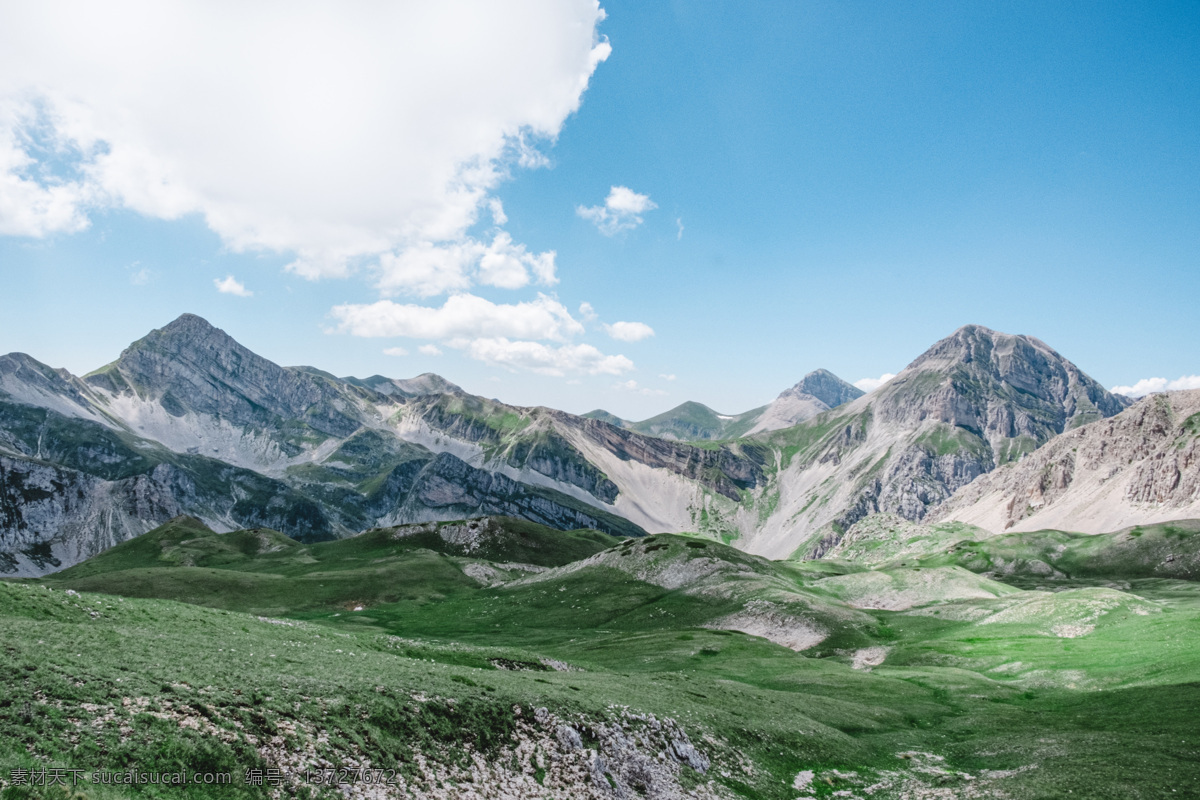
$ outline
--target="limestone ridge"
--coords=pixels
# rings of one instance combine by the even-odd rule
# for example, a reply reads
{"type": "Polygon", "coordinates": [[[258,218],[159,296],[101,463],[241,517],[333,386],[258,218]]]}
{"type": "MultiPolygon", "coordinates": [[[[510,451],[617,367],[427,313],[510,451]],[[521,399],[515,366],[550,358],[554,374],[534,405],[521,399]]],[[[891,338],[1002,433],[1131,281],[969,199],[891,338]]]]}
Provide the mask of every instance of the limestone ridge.
{"type": "Polygon", "coordinates": [[[157,329],[128,347],[116,362],[84,378],[89,384],[115,394],[135,394],[139,399],[156,402],[169,414],[179,418],[190,412],[218,417],[237,425],[276,425],[282,420],[302,420],[315,430],[330,435],[345,436],[357,429],[361,422],[337,404],[346,389],[320,375],[279,366],[249,350],[198,316],[186,313],[165,327],[157,329]]]}
{"type": "Polygon", "coordinates": [[[762,479],[757,452],[739,446],[707,451],[628,433],[616,438],[589,429],[580,418],[545,409],[523,409],[471,396],[442,377],[341,379],[313,367],[282,367],[256,354],[198,316],[186,315],[131,344],[114,362],[80,379],[19,353],[0,358],[0,456],[7,458],[0,481],[6,486],[0,523],[0,570],[33,575],[84,558],[181,513],[195,515],[217,530],[266,525],[310,541],[347,535],[377,524],[449,519],[478,514],[510,514],[560,528],[593,528],[625,535],[641,535],[643,523],[678,530],[680,517],[658,517],[653,501],[657,484],[683,481],[735,499],[762,479]],[[628,498],[604,470],[630,471],[630,464],[635,497],[628,498]]]}
{"type": "Polygon", "coordinates": [[[773,515],[750,532],[746,546],[753,552],[782,557],[798,549],[811,557],[820,557],[837,543],[845,530],[871,513],[890,512],[915,521],[981,475],[1033,451],[1063,431],[1119,413],[1130,401],[1110,393],[1047,345],[1032,337],[1000,333],[969,324],[931,347],[879,390],[811,419],[795,428],[759,436],[792,456],[766,493],[779,492],[773,515]]]}
{"type": "Polygon", "coordinates": [[[780,398],[806,395],[818,400],[828,408],[834,408],[862,396],[864,392],[825,369],[818,369],[808,374],[794,386],[780,394],[780,398]]]}
{"type": "Polygon", "coordinates": [[[966,325],[931,347],[876,393],[873,405],[882,420],[909,423],[934,420],[958,427],[987,440],[1001,462],[1012,458],[1001,451],[1003,442],[1026,437],[1039,444],[1062,431],[1118,413],[1132,403],[1128,398],[1112,394],[1040,340],[1033,337],[998,333],[977,325],[966,325]]]}
{"type": "Polygon", "coordinates": [[[350,377],[340,378],[343,382],[372,390],[386,396],[415,397],[443,394],[466,395],[465,390],[435,373],[424,373],[416,377],[408,379],[393,379],[377,375],[364,379],[350,377]]]}
{"type": "Polygon", "coordinates": [[[863,391],[846,382],[827,370],[819,369],[808,374],[799,382],[783,392],[770,404],[758,413],[751,428],[747,431],[748,435],[791,427],[814,417],[821,413],[843,405],[864,395],[863,391]]]}
{"type": "Polygon", "coordinates": [[[1022,460],[992,472],[971,484],[937,511],[936,518],[969,522],[996,531],[1031,531],[1051,527],[1096,533],[1128,526],[1200,516],[1200,389],[1149,395],[1118,415],[1071,430],[1022,460]]]}
{"type": "Polygon", "coordinates": [[[705,441],[733,439],[757,433],[790,427],[861,396],[863,392],[827,370],[820,369],[806,375],[801,381],[783,392],[771,404],[733,415],[723,415],[700,403],[689,401],[654,417],[638,422],[623,420],[600,408],[583,416],[654,437],[678,441],[705,441]]]}
{"type": "Polygon", "coordinates": [[[64,565],[184,512],[219,530],[265,525],[306,540],[344,536],[382,523],[421,522],[484,514],[509,514],[564,528],[589,527],[620,534],[691,531],[733,539],[742,548],[766,556],[821,555],[857,520],[883,510],[917,521],[977,477],[1030,454],[1061,433],[1112,416],[1128,406],[1039,340],[968,325],[931,347],[884,387],[863,397],[827,371],[813,372],[765,408],[726,418],[697,403],[683,404],[656,437],[607,421],[539,407],[526,409],[471,395],[434,374],[406,380],[341,378],[311,367],[281,367],[259,356],[198,317],[186,315],[129,346],[117,361],[81,379],[20,354],[0,357],[0,492],[0,551],[9,553],[21,574],[36,574],[45,551],[64,565]],[[666,437],[695,438],[697,429],[711,441],[692,444],[666,437]]]}

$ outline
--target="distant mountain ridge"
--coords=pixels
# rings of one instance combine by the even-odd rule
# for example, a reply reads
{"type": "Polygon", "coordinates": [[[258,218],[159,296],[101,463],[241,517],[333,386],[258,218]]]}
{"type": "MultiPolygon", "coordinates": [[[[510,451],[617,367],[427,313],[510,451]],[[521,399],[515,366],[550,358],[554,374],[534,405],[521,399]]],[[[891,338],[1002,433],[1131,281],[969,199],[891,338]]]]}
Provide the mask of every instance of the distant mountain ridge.
{"type": "Polygon", "coordinates": [[[257,355],[197,316],[186,315],[130,345],[116,361],[80,379],[20,354],[0,357],[0,555],[0,567],[29,575],[74,562],[180,514],[192,514],[217,531],[264,525],[308,541],[347,535],[370,527],[502,513],[559,528],[593,528],[619,534],[697,531],[761,555],[822,555],[859,519],[882,511],[919,521],[979,476],[1026,456],[1069,429],[1115,415],[1127,405],[1039,340],[967,325],[931,347],[890,382],[868,396],[823,369],[811,373],[767,406],[742,415],[722,415],[694,402],[640,423],[627,423],[599,411],[582,417],[546,408],[521,408],[469,394],[441,377],[342,379],[312,367],[281,367],[257,355]]]}
{"type": "Polygon", "coordinates": [[[601,408],[583,415],[644,434],[679,441],[702,441],[732,439],[756,433],[790,427],[813,417],[818,414],[862,396],[863,392],[827,370],[819,369],[808,374],[799,382],[783,392],[770,404],[736,415],[723,415],[698,402],[688,401],[654,417],[638,422],[624,420],[601,408]]]}

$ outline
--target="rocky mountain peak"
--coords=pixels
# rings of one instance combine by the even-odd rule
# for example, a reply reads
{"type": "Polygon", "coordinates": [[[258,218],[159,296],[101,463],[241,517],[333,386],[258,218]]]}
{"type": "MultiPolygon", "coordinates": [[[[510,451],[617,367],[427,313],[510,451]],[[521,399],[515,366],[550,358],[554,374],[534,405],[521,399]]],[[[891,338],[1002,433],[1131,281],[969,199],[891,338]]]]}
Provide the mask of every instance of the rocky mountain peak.
{"type": "Polygon", "coordinates": [[[807,374],[795,385],[781,393],[780,398],[792,398],[804,395],[816,398],[829,408],[834,408],[862,396],[864,392],[826,369],[818,369],[807,374]]]}
{"type": "Polygon", "coordinates": [[[913,424],[926,420],[940,421],[964,429],[996,445],[999,440],[1027,437],[1029,446],[1035,446],[1060,432],[1098,419],[1113,416],[1129,405],[1128,399],[1110,393],[1071,362],[1036,337],[1001,333],[978,325],[966,325],[928,349],[872,397],[872,406],[881,418],[913,424]]]}
{"type": "Polygon", "coordinates": [[[157,403],[173,417],[192,412],[220,417],[237,424],[272,425],[278,418],[293,419],[304,417],[316,429],[345,436],[359,425],[331,407],[340,393],[336,380],[325,380],[302,369],[284,368],[257,354],[199,316],[186,313],[162,328],[156,329],[126,348],[116,362],[87,376],[87,383],[115,394],[135,393],[141,399],[157,403]]]}

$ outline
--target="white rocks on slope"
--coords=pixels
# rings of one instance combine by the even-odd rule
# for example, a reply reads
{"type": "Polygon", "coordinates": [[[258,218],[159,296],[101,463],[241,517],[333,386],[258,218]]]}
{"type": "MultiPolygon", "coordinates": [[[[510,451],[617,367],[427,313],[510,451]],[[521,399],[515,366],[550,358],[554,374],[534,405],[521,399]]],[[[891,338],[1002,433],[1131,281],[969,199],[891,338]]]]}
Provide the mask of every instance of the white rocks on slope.
{"type": "Polygon", "coordinates": [[[938,520],[958,520],[996,531],[1028,531],[1050,528],[1096,533],[1116,530],[1132,525],[1200,517],[1200,389],[1150,395],[1117,416],[1086,425],[1058,437],[1020,461],[980,477],[960,491],[933,516],[938,520]]]}

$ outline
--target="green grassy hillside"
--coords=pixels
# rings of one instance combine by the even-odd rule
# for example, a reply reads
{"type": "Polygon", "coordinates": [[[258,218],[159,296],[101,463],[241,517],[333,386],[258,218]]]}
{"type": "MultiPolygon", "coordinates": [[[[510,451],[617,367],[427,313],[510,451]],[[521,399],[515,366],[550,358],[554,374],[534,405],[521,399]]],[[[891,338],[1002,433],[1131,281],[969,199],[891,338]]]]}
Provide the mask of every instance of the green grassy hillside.
{"type": "MultiPolygon", "coordinates": [[[[1007,582],[1012,575],[936,561],[990,541],[927,539],[937,550],[920,557],[910,531],[890,553],[904,560],[871,570],[849,559],[825,563],[771,562],[707,540],[666,534],[624,541],[586,530],[565,533],[502,518],[373,530],[353,539],[304,546],[265,528],[217,535],[183,518],[49,579],[0,583],[0,687],[0,782],[18,768],[229,772],[233,786],[157,788],[80,787],[77,797],[343,796],[328,787],[304,785],[304,772],[326,763],[382,767],[396,782],[378,797],[916,798],[1160,798],[1193,796],[1200,776],[1200,584],[1145,573],[1160,544],[1181,555],[1192,540],[1187,524],[1132,531],[1074,545],[1075,536],[1036,538],[1069,568],[1051,591],[1007,582]],[[245,784],[246,769],[280,770],[278,787],[245,784]],[[1131,554],[1126,577],[1119,575],[1121,551],[1131,554]]],[[[66,796],[4,784],[0,798],[66,796]]]]}
{"type": "Polygon", "coordinates": [[[956,564],[976,572],[989,572],[1014,580],[1026,579],[1073,578],[1093,579],[1172,578],[1200,581],[1200,520],[1185,520],[1176,522],[1139,526],[1108,534],[1083,534],[1051,530],[1006,534],[973,541],[960,541],[920,558],[922,565],[956,564]]]}
{"type": "Polygon", "coordinates": [[[197,520],[181,517],[89,560],[44,579],[47,586],[141,597],[172,599],[216,607],[270,614],[319,610],[345,610],[403,600],[425,602],[478,587],[489,575],[526,574],[522,565],[547,569],[586,557],[621,540],[597,531],[560,531],[523,520],[501,517],[446,523],[428,523],[377,529],[343,540],[305,545],[272,530],[255,529],[216,534],[197,520]],[[495,561],[499,567],[481,567],[495,561]]]}

